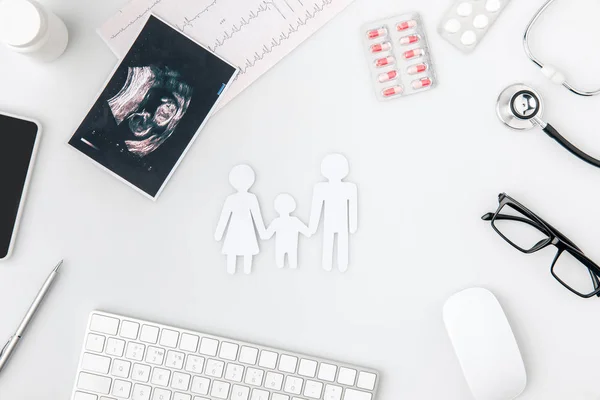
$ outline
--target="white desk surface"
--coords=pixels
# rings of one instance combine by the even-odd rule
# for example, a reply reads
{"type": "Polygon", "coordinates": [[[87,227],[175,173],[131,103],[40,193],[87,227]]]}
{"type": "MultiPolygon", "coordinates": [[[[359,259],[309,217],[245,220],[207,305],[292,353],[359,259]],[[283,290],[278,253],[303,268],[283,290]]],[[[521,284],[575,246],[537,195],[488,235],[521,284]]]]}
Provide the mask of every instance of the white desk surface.
{"type": "MultiPolygon", "coordinates": [[[[546,118],[589,152],[600,154],[596,129],[587,122],[599,108],[600,98],[583,99],[545,81],[524,55],[520,39],[527,22],[542,1],[513,2],[474,53],[465,57],[434,32],[449,0],[357,1],[210,120],[157,203],[151,202],[69,149],[67,143],[117,60],[94,32],[125,0],[82,1],[50,0],[45,1],[67,22],[71,35],[70,49],[59,61],[45,66],[34,65],[2,48],[0,52],[0,109],[37,118],[45,129],[14,257],[0,265],[0,339],[11,335],[55,261],[66,258],[60,278],[6,370],[0,374],[0,398],[21,400],[70,398],[88,312],[99,309],[370,366],[381,370],[380,400],[421,399],[463,400],[471,398],[441,319],[442,304],[454,292],[475,285],[492,289],[504,307],[521,348],[528,373],[528,385],[522,399],[600,399],[597,366],[600,299],[583,300],[569,293],[551,277],[549,269],[554,253],[549,249],[532,256],[524,256],[507,245],[479,216],[497,207],[497,193],[507,191],[571,237],[590,257],[600,260],[600,172],[573,157],[538,130],[519,134],[500,125],[494,111],[496,97],[507,84],[523,80],[533,83],[547,97],[546,118]],[[320,266],[321,235],[301,239],[300,269],[279,271],[274,264],[274,242],[263,243],[252,275],[227,276],[220,244],[212,240],[223,199],[232,191],[226,179],[231,167],[243,161],[252,165],[258,174],[254,190],[260,198],[266,221],[275,217],[271,202],[279,192],[290,192],[299,200],[298,215],[307,220],[313,183],[320,181],[319,162],[328,152],[344,152],[352,163],[350,179],[360,186],[360,228],[351,239],[351,269],[345,274],[324,272],[320,266]],[[377,103],[372,92],[358,29],[364,22],[412,10],[422,11],[441,82],[436,91],[386,103],[377,103]]],[[[583,49],[574,41],[568,51],[574,59],[583,49]]]]}

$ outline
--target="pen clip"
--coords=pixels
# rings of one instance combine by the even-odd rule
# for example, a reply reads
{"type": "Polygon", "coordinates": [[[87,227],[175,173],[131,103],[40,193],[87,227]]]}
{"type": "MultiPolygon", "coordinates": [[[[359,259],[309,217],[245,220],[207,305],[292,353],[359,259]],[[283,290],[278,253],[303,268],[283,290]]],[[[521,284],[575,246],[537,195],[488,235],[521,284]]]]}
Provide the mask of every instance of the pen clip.
{"type": "Polygon", "coordinates": [[[4,353],[6,349],[10,343],[14,335],[10,337],[9,337],[8,341],[6,343],[3,347],[1,351],[0,349],[0,356],[1,358],[4,353]]]}

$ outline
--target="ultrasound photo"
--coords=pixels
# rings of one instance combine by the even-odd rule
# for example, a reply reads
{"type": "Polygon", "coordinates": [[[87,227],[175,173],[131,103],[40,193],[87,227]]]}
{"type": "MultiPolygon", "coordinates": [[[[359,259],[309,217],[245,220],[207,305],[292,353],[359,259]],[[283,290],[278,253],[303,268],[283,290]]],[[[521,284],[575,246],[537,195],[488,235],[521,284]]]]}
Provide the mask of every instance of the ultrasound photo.
{"type": "Polygon", "coordinates": [[[157,198],[172,173],[193,141],[199,130],[205,122],[222,94],[232,82],[237,72],[236,68],[159,19],[152,15],[125,57],[118,66],[82,123],[70,140],[69,144],[153,199],[157,198]]]}

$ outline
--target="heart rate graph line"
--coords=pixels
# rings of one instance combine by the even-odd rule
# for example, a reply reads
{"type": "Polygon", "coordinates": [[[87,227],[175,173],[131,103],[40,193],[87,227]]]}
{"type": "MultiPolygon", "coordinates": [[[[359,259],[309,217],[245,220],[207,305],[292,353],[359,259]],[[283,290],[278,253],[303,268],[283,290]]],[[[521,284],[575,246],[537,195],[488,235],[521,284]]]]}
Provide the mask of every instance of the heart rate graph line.
{"type": "Polygon", "coordinates": [[[193,22],[195,21],[217,4],[218,0],[213,0],[213,2],[207,5],[204,9],[200,10],[197,14],[190,18],[186,17],[184,18],[184,22],[181,27],[177,26],[183,33],[187,27],[193,27],[193,22]]]}
{"type": "Polygon", "coordinates": [[[238,24],[234,24],[232,28],[224,32],[222,37],[217,39],[213,45],[209,46],[209,50],[214,51],[218,48],[224,45],[228,40],[232,39],[235,35],[243,30],[246,26],[251,25],[251,23],[265,13],[274,9],[285,19],[283,15],[275,5],[274,1],[263,1],[256,10],[251,10],[247,17],[243,17],[238,24]]]}
{"type": "MultiPolygon", "coordinates": [[[[126,25],[121,28],[116,32],[110,36],[111,40],[116,38],[124,32],[128,30],[131,26],[135,24],[149,13],[158,5],[163,1],[161,0],[156,0],[149,5],[146,9],[129,21],[126,25]]],[[[122,13],[122,9],[118,12],[122,13]]]]}
{"type": "MultiPolygon", "coordinates": [[[[262,14],[268,11],[277,10],[279,14],[283,19],[287,19],[281,12],[274,2],[276,1],[263,1],[257,9],[251,11],[247,17],[242,17],[238,24],[234,24],[229,30],[224,31],[221,37],[216,39],[212,46],[208,46],[209,50],[214,51],[225,44],[228,41],[241,32],[262,14]]],[[[285,0],[286,5],[294,12],[293,9],[287,0],[285,0]]],[[[296,0],[303,6],[304,6],[301,0],[296,0]]]]}
{"type": "Polygon", "coordinates": [[[315,18],[329,6],[334,0],[322,0],[321,4],[315,4],[314,11],[307,10],[304,17],[298,17],[294,25],[290,24],[288,30],[280,33],[279,37],[273,38],[269,44],[263,45],[261,52],[256,51],[252,59],[247,58],[244,66],[240,67],[240,71],[236,79],[246,73],[258,63],[263,60],[266,56],[272,52],[284,42],[290,39],[293,35],[301,30],[310,20],[315,18]]]}

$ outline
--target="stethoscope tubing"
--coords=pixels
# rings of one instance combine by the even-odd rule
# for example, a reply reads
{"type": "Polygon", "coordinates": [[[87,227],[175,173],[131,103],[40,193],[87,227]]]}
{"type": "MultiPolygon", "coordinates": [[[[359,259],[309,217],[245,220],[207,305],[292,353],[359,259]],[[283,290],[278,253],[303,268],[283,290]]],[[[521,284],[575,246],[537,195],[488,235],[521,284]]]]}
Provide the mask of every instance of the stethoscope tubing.
{"type": "MultiPolygon", "coordinates": [[[[540,17],[546,10],[555,0],[547,0],[545,4],[541,7],[531,20],[526,29],[523,38],[523,44],[525,52],[529,59],[539,67],[543,69],[546,66],[533,54],[529,45],[529,38],[533,27],[540,17]]],[[[570,91],[578,95],[587,97],[594,96],[600,94],[600,89],[592,91],[587,91],[576,88],[569,83],[568,81],[564,80],[561,84],[570,91]]]]}
{"type": "Polygon", "coordinates": [[[550,124],[546,124],[545,126],[542,126],[543,131],[550,137],[558,142],[561,146],[580,159],[591,165],[595,167],[600,168],[600,160],[597,159],[580,150],[563,136],[550,124]]]}

